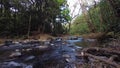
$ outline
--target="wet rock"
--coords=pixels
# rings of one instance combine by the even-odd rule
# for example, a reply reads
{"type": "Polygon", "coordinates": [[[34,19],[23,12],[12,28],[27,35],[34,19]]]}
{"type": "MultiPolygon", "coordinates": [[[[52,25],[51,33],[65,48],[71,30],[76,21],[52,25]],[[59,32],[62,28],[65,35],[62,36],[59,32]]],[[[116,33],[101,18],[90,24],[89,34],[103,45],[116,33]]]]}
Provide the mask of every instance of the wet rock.
{"type": "Polygon", "coordinates": [[[30,61],[36,58],[34,57],[36,56],[30,56],[26,58],[25,61],[30,61]]]}
{"type": "Polygon", "coordinates": [[[64,54],[63,57],[68,58],[70,58],[70,55],[66,54],[64,54]]]}
{"type": "Polygon", "coordinates": [[[34,48],[43,49],[49,48],[49,46],[37,46],[34,48]]]}
{"type": "Polygon", "coordinates": [[[31,65],[29,65],[24,68],[33,68],[33,66],[31,65]]]}
{"type": "Polygon", "coordinates": [[[62,41],[62,38],[59,38],[59,37],[54,40],[58,42],[62,41]]]}
{"type": "Polygon", "coordinates": [[[8,63],[8,66],[20,66],[22,65],[13,61],[12,61],[8,63]]]}
{"type": "Polygon", "coordinates": [[[66,62],[70,62],[71,60],[67,58],[66,59],[65,58],[66,62]]]}
{"type": "Polygon", "coordinates": [[[0,63],[0,68],[33,68],[33,66],[32,65],[28,65],[23,63],[20,63],[13,61],[9,62],[0,63]]]}
{"type": "Polygon", "coordinates": [[[55,44],[50,43],[52,44],[49,45],[54,46],[55,44]]]}
{"type": "Polygon", "coordinates": [[[21,64],[17,63],[17,62],[12,61],[10,62],[5,62],[0,65],[0,68],[22,68],[21,64]]]}
{"type": "MultiPolygon", "coordinates": [[[[27,49],[25,50],[27,51],[31,51],[33,49],[29,48],[27,49]]],[[[24,51],[24,50],[23,49],[23,51],[24,51]]]]}
{"type": "Polygon", "coordinates": [[[20,51],[18,50],[16,50],[16,51],[12,53],[9,57],[14,57],[21,56],[22,55],[20,51]]]}
{"type": "Polygon", "coordinates": [[[12,40],[8,40],[3,43],[5,44],[3,45],[8,46],[13,44],[13,41],[12,40]]]}
{"type": "Polygon", "coordinates": [[[46,45],[50,44],[50,41],[46,41],[45,40],[44,45],[46,45]]]}

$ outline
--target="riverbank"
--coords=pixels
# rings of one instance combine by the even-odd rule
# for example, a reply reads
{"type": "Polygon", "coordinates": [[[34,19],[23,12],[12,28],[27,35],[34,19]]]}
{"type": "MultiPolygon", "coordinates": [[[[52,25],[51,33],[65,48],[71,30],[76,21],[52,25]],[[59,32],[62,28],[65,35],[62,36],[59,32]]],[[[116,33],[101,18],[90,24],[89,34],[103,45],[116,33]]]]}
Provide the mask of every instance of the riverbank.
{"type": "MultiPolygon", "coordinates": [[[[103,43],[98,45],[98,43],[96,39],[89,39],[76,36],[55,37],[47,36],[43,35],[46,37],[40,38],[42,39],[44,38],[44,40],[37,40],[33,38],[29,39],[21,40],[16,42],[13,40],[15,42],[7,44],[4,44],[0,49],[0,57],[1,61],[0,65],[3,66],[6,64],[7,64],[8,68],[10,64],[14,65],[13,67],[17,66],[28,67],[36,68],[42,66],[44,67],[42,68],[49,68],[47,67],[56,68],[63,68],[68,67],[74,68],[74,67],[78,68],[82,68],[86,67],[89,68],[93,67],[97,68],[98,64],[100,68],[101,67],[103,66],[107,67],[112,68],[115,66],[120,66],[119,65],[120,60],[116,61],[116,60],[114,61],[115,60],[110,61],[111,63],[107,63],[111,57],[115,55],[120,56],[119,54],[120,48],[119,43],[120,45],[120,40],[116,39],[112,39],[111,41],[103,43]],[[113,61],[117,64],[112,63],[112,61],[113,61]],[[76,45],[77,43],[77,47],[76,45]],[[96,64],[97,62],[97,66],[96,64]],[[105,63],[107,64],[104,64],[105,63]]],[[[117,59],[119,59],[118,57],[117,59]]],[[[118,67],[114,67],[116,68],[118,67]]]]}

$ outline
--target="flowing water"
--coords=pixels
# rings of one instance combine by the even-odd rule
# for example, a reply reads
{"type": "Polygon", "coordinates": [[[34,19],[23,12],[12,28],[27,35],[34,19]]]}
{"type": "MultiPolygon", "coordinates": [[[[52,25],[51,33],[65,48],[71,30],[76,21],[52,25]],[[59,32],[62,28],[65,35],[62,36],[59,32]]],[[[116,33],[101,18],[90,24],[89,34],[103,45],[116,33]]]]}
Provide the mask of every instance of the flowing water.
{"type": "MultiPolygon", "coordinates": [[[[21,68],[76,68],[75,64],[78,59],[76,56],[78,50],[82,49],[82,47],[77,46],[76,47],[75,42],[82,42],[83,40],[83,38],[79,37],[81,38],[73,39],[69,39],[64,41],[64,42],[61,40],[60,39],[52,41],[52,43],[47,44],[52,47],[51,48],[49,51],[43,52],[43,53],[39,55],[38,53],[38,55],[30,54],[31,55],[25,54],[23,56],[22,54],[24,53],[20,52],[17,53],[18,54],[19,53],[21,55],[22,55],[22,56],[18,57],[16,57],[13,59],[12,60],[8,59],[5,60],[10,60],[10,61],[7,61],[7,62],[3,60],[0,64],[0,68],[18,68],[16,67],[21,68]],[[63,43],[66,42],[68,43],[63,43]]],[[[36,47],[38,47],[37,45],[36,47]]],[[[16,54],[15,52],[12,53],[15,53],[16,54]]]]}

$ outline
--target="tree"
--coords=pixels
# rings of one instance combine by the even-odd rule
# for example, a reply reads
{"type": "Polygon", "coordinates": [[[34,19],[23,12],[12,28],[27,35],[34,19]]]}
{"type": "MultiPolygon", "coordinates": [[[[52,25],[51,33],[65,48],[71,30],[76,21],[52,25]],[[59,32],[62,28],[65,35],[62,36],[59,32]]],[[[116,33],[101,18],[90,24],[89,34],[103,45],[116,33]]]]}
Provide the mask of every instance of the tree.
{"type": "Polygon", "coordinates": [[[67,7],[66,0],[1,0],[0,3],[0,31],[1,36],[4,35],[6,36],[7,35],[19,36],[24,35],[30,35],[33,33],[31,32],[37,31],[37,33],[57,33],[55,34],[59,33],[59,29],[61,29],[60,32],[61,33],[65,31],[64,26],[61,24],[64,23],[70,20],[69,11],[67,7]],[[59,18],[60,19],[59,22],[59,24],[57,20],[55,19],[59,18]],[[54,25],[54,29],[53,27],[54,25]],[[63,8],[65,9],[62,9],[63,8]],[[4,28],[5,27],[7,28],[4,28]]]}
{"type": "Polygon", "coordinates": [[[88,25],[89,26],[83,29],[83,30],[87,28],[89,28],[90,31],[86,31],[89,32],[101,32],[107,34],[105,33],[111,32],[116,33],[120,33],[119,30],[120,32],[120,22],[119,24],[120,20],[119,13],[120,13],[119,11],[120,5],[119,7],[120,1],[118,0],[101,0],[100,2],[96,3],[94,3],[96,4],[88,7],[90,7],[89,10],[86,10],[86,9],[83,4],[83,10],[85,10],[84,13],[77,18],[76,18],[74,22],[74,26],[71,28],[76,28],[76,29],[83,26],[80,25],[82,23],[86,24],[87,23],[88,25]],[[77,28],[75,25],[77,22],[77,26],[79,23],[79,26],[77,28]],[[86,20],[86,22],[84,21],[83,23],[83,20],[86,20]]]}

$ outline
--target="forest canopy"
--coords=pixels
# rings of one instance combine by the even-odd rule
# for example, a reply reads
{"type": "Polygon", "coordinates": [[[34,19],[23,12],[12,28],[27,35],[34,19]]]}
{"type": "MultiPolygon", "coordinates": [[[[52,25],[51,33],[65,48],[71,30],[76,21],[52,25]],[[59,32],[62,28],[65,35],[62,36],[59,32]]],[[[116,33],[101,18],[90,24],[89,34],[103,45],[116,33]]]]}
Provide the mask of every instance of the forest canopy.
{"type": "Polygon", "coordinates": [[[27,35],[31,35],[32,33],[33,32],[40,33],[44,33],[55,34],[53,35],[58,34],[63,34],[67,32],[67,28],[66,28],[61,24],[67,22],[71,19],[69,15],[69,12],[67,2],[66,0],[0,0],[0,36],[16,36],[27,35]]]}
{"type": "Polygon", "coordinates": [[[119,7],[120,3],[120,0],[101,0],[100,2],[96,3],[95,4],[91,6],[86,6],[88,7],[84,6],[84,5],[82,6],[86,8],[84,9],[88,8],[90,9],[85,11],[87,12],[84,12],[74,20],[72,25],[70,33],[73,34],[79,34],[94,33],[99,33],[97,32],[107,33],[112,32],[114,34],[119,34],[120,36],[120,5],[119,7]]]}

